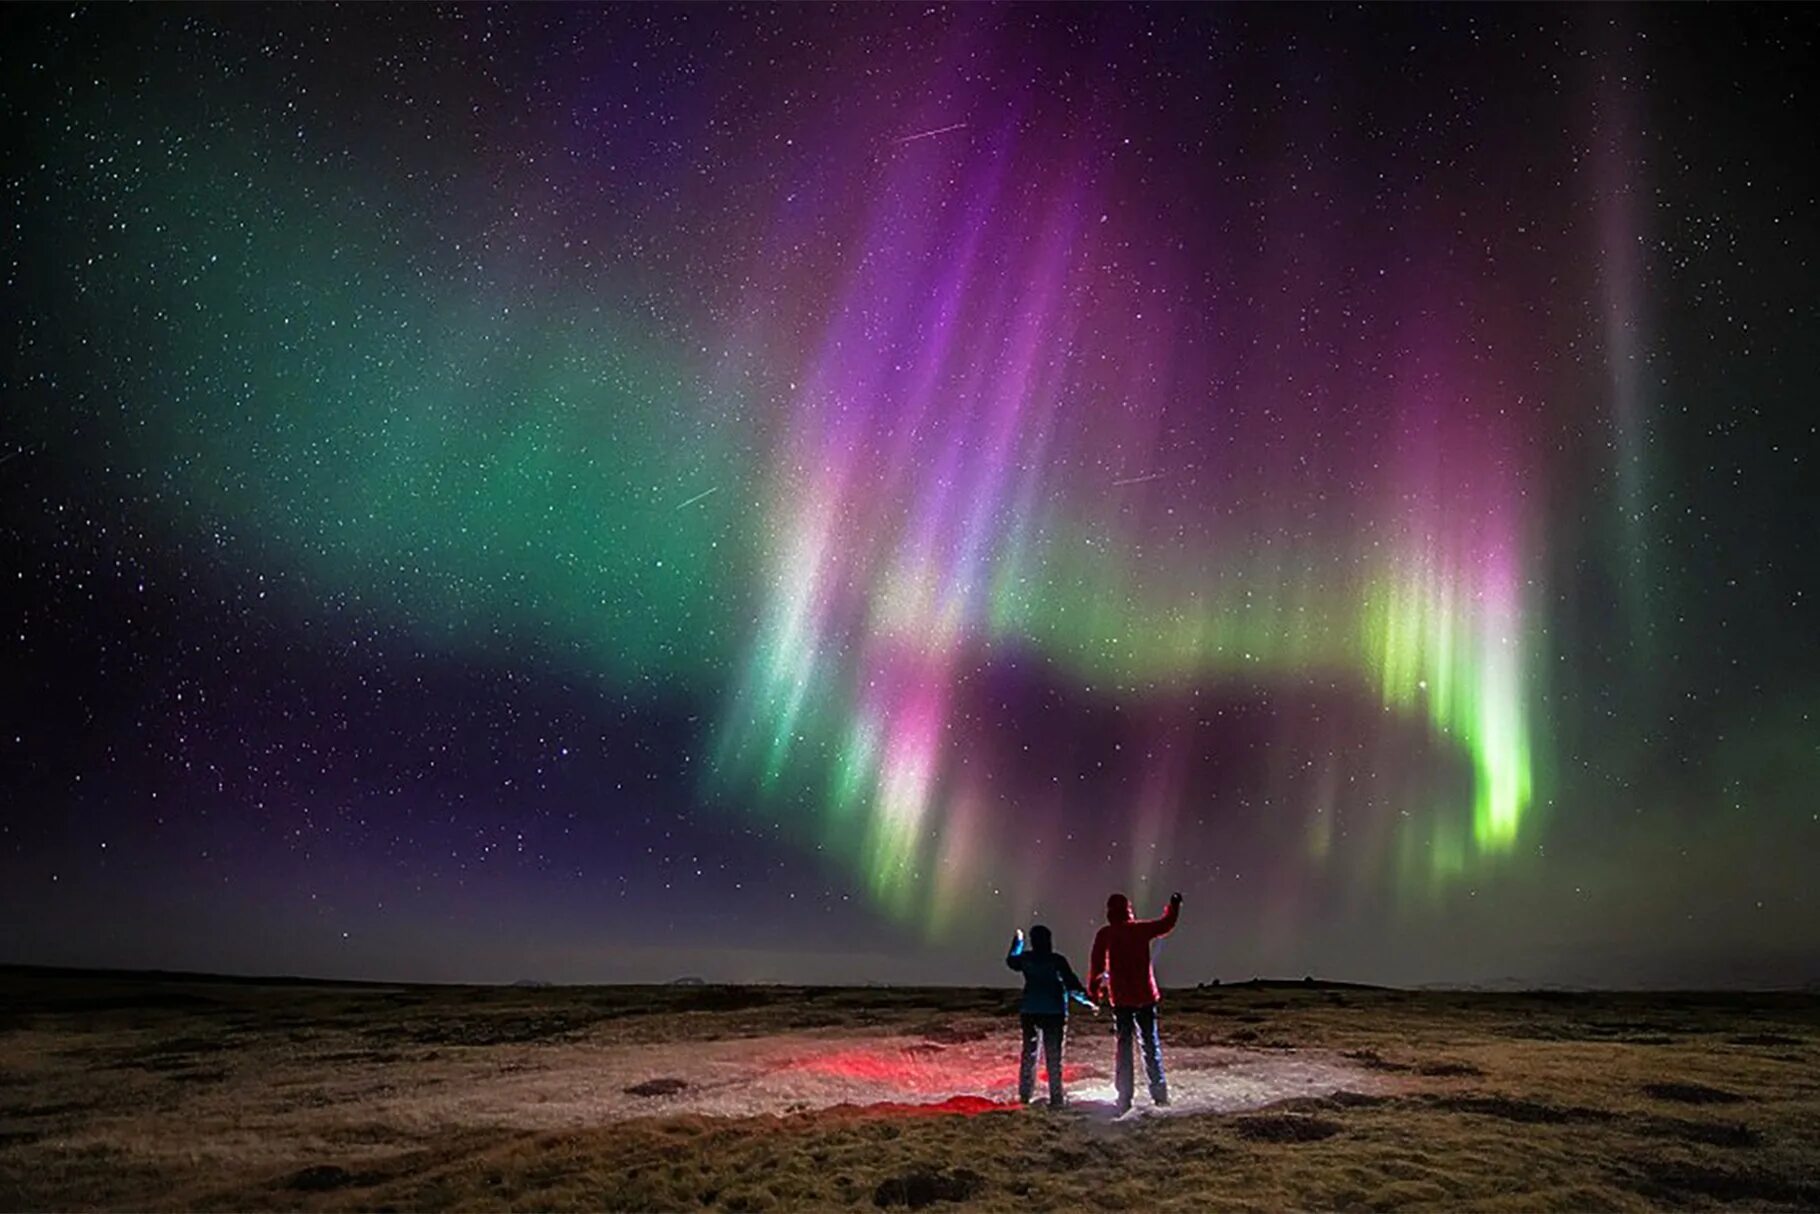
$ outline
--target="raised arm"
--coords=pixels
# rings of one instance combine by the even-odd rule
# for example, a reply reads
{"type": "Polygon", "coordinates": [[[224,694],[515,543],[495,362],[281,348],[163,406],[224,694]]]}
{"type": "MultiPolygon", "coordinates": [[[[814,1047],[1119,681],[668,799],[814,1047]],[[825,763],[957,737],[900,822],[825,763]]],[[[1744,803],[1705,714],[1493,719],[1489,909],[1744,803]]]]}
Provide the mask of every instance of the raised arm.
{"type": "Polygon", "coordinates": [[[1157,919],[1144,921],[1147,936],[1152,939],[1167,935],[1175,926],[1178,920],[1182,897],[1178,892],[1171,896],[1166,911],[1157,919]]]}
{"type": "Polygon", "coordinates": [[[1018,929],[1015,934],[1006,958],[1006,965],[1013,970],[1021,971],[1023,967],[1023,955],[1025,947],[1025,939],[1022,930],[1018,929]]]}

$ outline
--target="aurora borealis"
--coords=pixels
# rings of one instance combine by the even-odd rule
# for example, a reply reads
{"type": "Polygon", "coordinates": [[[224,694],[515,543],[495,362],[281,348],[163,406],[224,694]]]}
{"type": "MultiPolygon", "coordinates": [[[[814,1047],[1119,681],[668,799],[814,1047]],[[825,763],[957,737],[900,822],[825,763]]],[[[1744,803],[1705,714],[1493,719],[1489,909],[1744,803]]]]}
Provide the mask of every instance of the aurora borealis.
{"type": "MultiPolygon", "coordinates": [[[[1416,803],[1429,873],[1455,873],[1514,846],[1532,794],[1522,594],[1521,453],[1494,413],[1514,392],[1473,382],[1418,350],[1460,342],[1442,315],[1387,308],[1382,323],[1417,347],[1404,367],[1360,368],[1324,356],[1344,335],[1308,324],[1309,374],[1259,377],[1187,326],[1167,285],[1150,283],[1142,237],[1105,232],[1085,169],[1046,170],[1055,150],[1022,161],[1003,136],[974,158],[936,142],[894,155],[877,190],[883,236],[867,230],[854,274],[792,397],[769,523],[768,585],[750,674],[731,711],[731,747],[771,788],[801,750],[812,754],[804,803],[820,807],[888,903],[924,889],[927,914],[949,904],[976,857],[966,816],[1005,811],[956,768],[967,759],[989,780],[995,759],[943,736],[961,677],[1008,645],[1028,647],[1071,679],[1116,699],[1238,677],[1269,683],[1318,674],[1377,694],[1386,708],[1419,717],[1465,752],[1473,775],[1466,806],[1416,803]],[[1224,383],[1219,396],[1176,404],[1158,369],[1194,384],[1224,383]],[[1374,432],[1354,432],[1349,417],[1370,411],[1374,432]],[[1118,261],[1135,251],[1140,263],[1121,276],[1118,261]]],[[[1263,343],[1257,321],[1234,321],[1240,349],[1263,343]]],[[[1268,279],[1294,273],[1266,257],[1268,279]]]]}
{"type": "Polygon", "coordinates": [[[1199,926],[1170,940],[1166,983],[1260,972],[1401,981],[1808,981],[1820,944],[1804,873],[1818,838],[1810,497],[1798,488],[1814,439],[1813,184],[1791,142],[1811,117],[1812,15],[1762,10],[1748,27],[1693,9],[682,8],[28,10],[5,49],[10,404],[0,459],[10,562],[3,959],[438,978],[973,980],[991,975],[993,941],[1041,917],[1073,951],[1114,887],[1152,913],[1180,887],[1199,926]]]}

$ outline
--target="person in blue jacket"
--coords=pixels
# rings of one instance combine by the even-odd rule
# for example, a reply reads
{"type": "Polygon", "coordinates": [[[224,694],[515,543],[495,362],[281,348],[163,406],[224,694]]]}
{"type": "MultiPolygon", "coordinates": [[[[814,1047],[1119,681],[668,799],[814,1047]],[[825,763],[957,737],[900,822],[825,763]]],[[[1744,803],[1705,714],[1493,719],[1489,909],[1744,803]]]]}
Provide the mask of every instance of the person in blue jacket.
{"type": "Polygon", "coordinates": [[[1022,1037],[1019,1078],[1019,1102],[1028,1104],[1033,1097],[1039,1033],[1042,1041],[1049,1086],[1049,1105],[1059,1109],[1064,1101],[1062,1054],[1068,1003],[1070,999],[1099,1011],[1086,995],[1084,986],[1065,957],[1053,950],[1051,930],[1042,925],[1032,925],[1028,948],[1022,929],[1017,930],[1006,958],[1007,967],[1024,973],[1025,987],[1020,1006],[1022,1037]]]}

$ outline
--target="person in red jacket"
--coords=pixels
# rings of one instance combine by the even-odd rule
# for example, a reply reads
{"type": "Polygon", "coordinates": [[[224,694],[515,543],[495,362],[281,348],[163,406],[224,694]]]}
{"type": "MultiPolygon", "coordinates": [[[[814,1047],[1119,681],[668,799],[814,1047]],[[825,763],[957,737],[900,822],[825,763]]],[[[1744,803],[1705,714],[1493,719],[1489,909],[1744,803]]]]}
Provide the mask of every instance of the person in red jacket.
{"type": "Polygon", "coordinates": [[[1089,996],[1110,1001],[1114,1008],[1117,1030],[1116,1081],[1119,1113],[1130,1110],[1134,1094],[1133,1035],[1141,1040],[1152,1102],[1161,1107],[1169,1103],[1158,1034],[1157,1010],[1160,994],[1151,964],[1151,941],[1169,933],[1177,923],[1183,895],[1172,894],[1165,914],[1154,920],[1134,920],[1130,901],[1122,892],[1107,899],[1107,924],[1099,929],[1091,948],[1089,996]]]}

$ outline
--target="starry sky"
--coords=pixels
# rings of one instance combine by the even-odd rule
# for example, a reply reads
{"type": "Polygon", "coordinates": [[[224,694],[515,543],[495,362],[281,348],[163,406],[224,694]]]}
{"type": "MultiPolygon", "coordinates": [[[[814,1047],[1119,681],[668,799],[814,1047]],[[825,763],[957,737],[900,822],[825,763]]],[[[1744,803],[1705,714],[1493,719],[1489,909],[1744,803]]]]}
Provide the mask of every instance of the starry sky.
{"type": "Polygon", "coordinates": [[[1158,952],[1165,985],[1266,974],[1410,983],[1761,984],[1820,980],[1820,645],[1815,645],[1816,202],[1813,10],[1586,7],[440,7],[12,8],[0,57],[6,338],[0,440],[0,960],[423,980],[994,982],[1011,928],[1040,920],[1078,957],[1114,889],[1151,915],[1179,888],[1184,925],[1158,952]]]}

